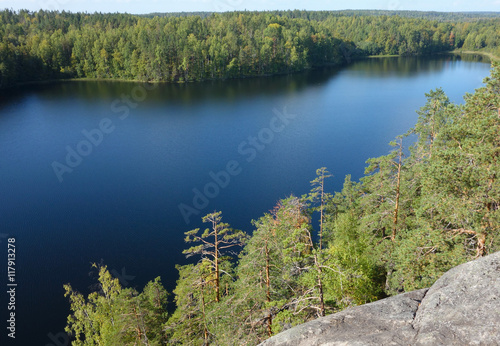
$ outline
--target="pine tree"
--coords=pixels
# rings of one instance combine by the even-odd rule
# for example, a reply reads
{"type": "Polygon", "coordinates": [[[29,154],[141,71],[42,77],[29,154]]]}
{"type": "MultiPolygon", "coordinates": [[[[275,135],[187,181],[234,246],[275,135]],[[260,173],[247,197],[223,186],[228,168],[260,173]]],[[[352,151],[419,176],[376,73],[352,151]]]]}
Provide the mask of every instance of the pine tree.
{"type": "Polygon", "coordinates": [[[176,287],[173,292],[175,296],[174,301],[176,305],[176,310],[165,325],[165,329],[170,343],[180,345],[188,344],[197,345],[207,345],[212,341],[213,337],[210,331],[209,322],[207,315],[208,305],[214,301],[213,290],[206,289],[209,285],[209,280],[207,280],[211,275],[211,265],[207,260],[202,260],[195,265],[191,264],[183,266],[177,266],[179,273],[179,277],[176,287]]]}
{"type": "Polygon", "coordinates": [[[494,64],[491,77],[485,80],[486,86],[477,90],[474,94],[467,94],[465,106],[456,109],[438,134],[434,144],[434,153],[424,173],[423,190],[428,196],[422,210],[424,217],[432,221],[433,226],[440,229],[446,237],[465,236],[467,244],[474,245],[474,256],[482,256],[489,252],[489,248],[496,248],[498,241],[497,225],[499,220],[500,190],[497,176],[500,168],[498,157],[500,149],[499,135],[500,127],[499,109],[500,69],[498,64],[494,64]]]}
{"type": "Polygon", "coordinates": [[[201,243],[183,251],[188,257],[195,255],[201,255],[202,260],[206,261],[211,264],[211,268],[214,274],[214,278],[215,302],[219,302],[221,295],[220,288],[221,262],[231,260],[226,254],[230,254],[235,255],[236,253],[230,251],[236,247],[242,247],[248,237],[245,233],[239,230],[234,230],[230,228],[229,224],[222,222],[221,212],[216,212],[205,215],[202,219],[204,223],[209,223],[212,227],[207,229],[200,235],[198,234],[200,230],[199,228],[186,232],[186,236],[185,240],[187,243],[196,242],[201,243]]]}
{"type": "Polygon", "coordinates": [[[313,205],[320,204],[312,208],[313,211],[319,211],[320,213],[319,246],[320,251],[323,246],[323,225],[325,221],[325,207],[329,201],[332,197],[331,194],[325,192],[325,179],[333,177],[324,166],[316,171],[317,178],[310,182],[313,187],[308,197],[308,199],[313,205]]]}

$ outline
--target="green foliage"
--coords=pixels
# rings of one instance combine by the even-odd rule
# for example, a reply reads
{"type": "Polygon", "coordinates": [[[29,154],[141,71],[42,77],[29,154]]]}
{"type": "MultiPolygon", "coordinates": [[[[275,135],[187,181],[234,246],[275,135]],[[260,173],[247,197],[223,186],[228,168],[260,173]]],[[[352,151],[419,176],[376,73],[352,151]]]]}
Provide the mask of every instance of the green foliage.
{"type": "Polygon", "coordinates": [[[215,301],[219,303],[221,294],[220,291],[221,283],[220,281],[221,273],[229,275],[228,271],[221,271],[221,264],[230,264],[231,257],[229,255],[237,253],[232,248],[243,246],[248,236],[243,232],[239,230],[234,230],[230,228],[229,224],[222,222],[221,212],[214,212],[206,215],[202,218],[203,222],[211,224],[211,228],[205,229],[201,235],[198,235],[200,229],[196,229],[186,232],[186,243],[197,242],[200,244],[187,249],[182,252],[188,257],[194,255],[200,255],[202,263],[208,266],[213,277],[207,283],[213,283],[215,293],[215,301]]]}
{"type": "Polygon", "coordinates": [[[209,275],[208,264],[201,262],[195,265],[176,266],[179,271],[179,277],[176,288],[173,292],[175,297],[176,310],[165,325],[166,332],[170,343],[176,345],[183,345],[187,344],[196,345],[202,345],[205,341],[209,340],[208,329],[208,321],[205,310],[208,301],[213,301],[213,293],[207,292],[206,285],[206,277],[209,275]]]}
{"type": "Polygon", "coordinates": [[[325,208],[327,204],[333,196],[325,191],[325,179],[333,177],[324,166],[316,171],[317,178],[310,182],[313,187],[310,193],[306,198],[311,202],[313,206],[310,211],[319,211],[320,215],[319,246],[320,249],[322,249],[323,234],[323,226],[325,219],[325,208]]]}
{"type": "Polygon", "coordinates": [[[317,66],[346,64],[354,57],[382,54],[396,54],[403,55],[426,54],[457,49],[486,51],[497,55],[500,50],[499,19],[485,13],[476,16],[411,12],[381,12],[373,11],[357,12],[295,11],[174,14],[155,17],[124,14],[87,14],[39,10],[35,12],[2,10],[0,14],[0,89],[25,82],[65,78],[96,78],[170,82],[242,77],[294,72],[317,66]],[[486,18],[478,22],[477,17],[486,18]]]}
{"type": "Polygon", "coordinates": [[[136,291],[132,289],[122,289],[117,278],[113,278],[105,266],[99,267],[98,291],[90,293],[87,298],[73,289],[69,284],[64,286],[65,290],[65,296],[69,297],[72,313],[68,318],[66,332],[74,338],[73,345],[161,345],[166,341],[161,328],[167,317],[166,309],[167,293],[163,287],[159,277],[147,284],[142,293],[136,291]]]}
{"type": "Polygon", "coordinates": [[[196,229],[186,232],[185,242],[189,243],[196,242],[201,243],[183,251],[187,256],[200,255],[201,259],[196,265],[178,266],[180,277],[174,292],[177,309],[165,326],[171,343],[176,344],[207,344],[215,340],[221,340],[233,337],[226,327],[233,319],[227,311],[231,306],[226,298],[232,293],[233,271],[232,254],[236,254],[234,248],[243,246],[248,237],[244,232],[231,229],[229,224],[222,222],[221,212],[214,212],[202,217],[203,222],[208,223],[212,226],[206,229],[200,234],[200,230],[196,229]]]}
{"type": "Polygon", "coordinates": [[[445,124],[449,116],[447,113],[454,111],[452,106],[448,98],[445,94],[443,90],[439,88],[425,95],[427,99],[427,103],[417,112],[419,115],[419,119],[414,129],[410,130],[410,133],[418,134],[418,142],[416,146],[419,152],[414,154],[419,156],[418,159],[432,158],[433,144],[436,138],[437,134],[445,124]]]}
{"type": "Polygon", "coordinates": [[[486,86],[465,97],[465,105],[454,109],[438,134],[435,141],[435,150],[423,172],[422,190],[428,197],[427,203],[423,204],[419,211],[422,217],[436,229],[440,229],[449,238],[459,235],[466,235],[468,244],[467,253],[481,256],[499,245],[498,232],[500,188],[498,184],[498,174],[500,167],[498,158],[500,150],[499,143],[500,67],[495,63],[491,77],[485,79],[486,86]]]}
{"type": "Polygon", "coordinates": [[[370,236],[360,228],[358,218],[351,212],[337,214],[336,218],[328,225],[332,234],[325,254],[325,292],[327,292],[326,301],[337,310],[352,306],[367,303],[378,299],[383,296],[381,283],[382,279],[381,271],[370,248],[370,236]]]}
{"type": "Polygon", "coordinates": [[[392,294],[430,286],[445,271],[458,264],[500,249],[498,231],[500,194],[497,176],[500,169],[498,162],[500,121],[499,114],[500,97],[499,66],[494,62],[491,76],[485,80],[486,86],[465,97],[465,105],[453,105],[440,88],[427,94],[427,103],[417,112],[420,116],[417,124],[409,133],[418,137],[410,149],[411,155],[403,161],[399,185],[400,201],[397,233],[390,243],[385,231],[391,227],[391,211],[394,207],[395,197],[395,162],[397,151],[385,157],[369,160],[368,175],[362,179],[362,189],[364,193],[360,198],[360,207],[356,208],[361,224],[372,237],[372,246],[379,265],[385,267],[386,277],[385,293],[392,294]]]}
{"type": "Polygon", "coordinates": [[[466,237],[460,236],[453,239],[444,236],[440,230],[432,229],[419,228],[404,231],[399,235],[398,242],[398,246],[395,246],[391,256],[394,262],[393,270],[387,279],[388,285],[387,293],[392,294],[411,291],[417,289],[429,287],[441,276],[449,269],[468,260],[463,244],[466,237]]]}

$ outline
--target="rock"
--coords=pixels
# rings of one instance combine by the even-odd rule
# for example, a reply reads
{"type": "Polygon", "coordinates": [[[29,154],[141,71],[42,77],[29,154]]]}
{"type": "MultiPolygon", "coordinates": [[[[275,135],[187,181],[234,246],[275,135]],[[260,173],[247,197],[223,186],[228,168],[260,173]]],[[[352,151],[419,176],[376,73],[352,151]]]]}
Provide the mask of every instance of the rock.
{"type": "Polygon", "coordinates": [[[260,345],[276,345],[399,345],[404,340],[411,340],[414,334],[411,324],[420,303],[428,289],[424,289],[403,294],[364,305],[355,307],[294,327],[267,340],[260,345]]]}
{"type": "Polygon", "coordinates": [[[368,304],[351,308],[292,328],[263,342],[262,346],[294,345],[419,345],[500,345],[500,252],[460,265],[444,274],[431,288],[410,292],[368,304]]]}
{"type": "Polygon", "coordinates": [[[496,253],[456,267],[446,273],[430,288],[416,314],[413,325],[417,333],[415,340],[415,345],[437,345],[442,344],[465,345],[500,345],[500,252],[496,253]]]}

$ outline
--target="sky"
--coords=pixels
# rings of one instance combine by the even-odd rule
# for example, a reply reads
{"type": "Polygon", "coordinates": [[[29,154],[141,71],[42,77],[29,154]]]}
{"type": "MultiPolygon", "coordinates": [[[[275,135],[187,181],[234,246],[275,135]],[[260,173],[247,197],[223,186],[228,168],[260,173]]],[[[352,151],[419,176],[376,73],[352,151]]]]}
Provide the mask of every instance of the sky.
{"type": "Polygon", "coordinates": [[[246,10],[285,10],[292,9],[325,10],[362,9],[398,10],[443,11],[451,12],[466,11],[500,11],[500,0],[361,0],[340,1],[330,0],[219,0],[82,0],[0,0],[0,9],[8,8],[16,10],[23,9],[34,11],[41,9],[77,12],[122,12],[138,14],[157,12],[223,11],[246,10]]]}

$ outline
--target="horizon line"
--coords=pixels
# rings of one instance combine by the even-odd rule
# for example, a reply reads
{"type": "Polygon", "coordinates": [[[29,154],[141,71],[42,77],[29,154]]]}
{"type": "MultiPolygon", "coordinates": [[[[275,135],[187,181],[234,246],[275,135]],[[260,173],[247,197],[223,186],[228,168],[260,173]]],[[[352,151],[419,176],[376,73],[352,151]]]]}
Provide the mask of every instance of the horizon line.
{"type": "Polygon", "coordinates": [[[125,14],[143,16],[145,15],[162,14],[198,13],[224,13],[247,12],[281,12],[292,11],[315,12],[342,12],[347,11],[358,12],[367,11],[390,12],[396,13],[401,12],[439,13],[448,14],[460,13],[461,14],[467,13],[474,14],[486,13],[493,14],[500,14],[500,11],[487,10],[469,11],[448,11],[426,10],[399,10],[377,9],[352,9],[330,10],[317,10],[295,9],[285,9],[263,10],[250,10],[246,9],[242,10],[214,11],[194,10],[190,11],[154,12],[143,13],[121,12],[118,11],[114,12],[107,12],[95,11],[91,12],[85,11],[78,11],[74,12],[70,10],[59,10],[45,9],[41,8],[37,10],[31,10],[24,8],[16,9],[4,7],[1,11],[6,11],[8,10],[16,12],[20,12],[24,11],[34,13],[41,11],[52,12],[62,12],[74,14],[82,13],[83,14],[125,14]]]}

